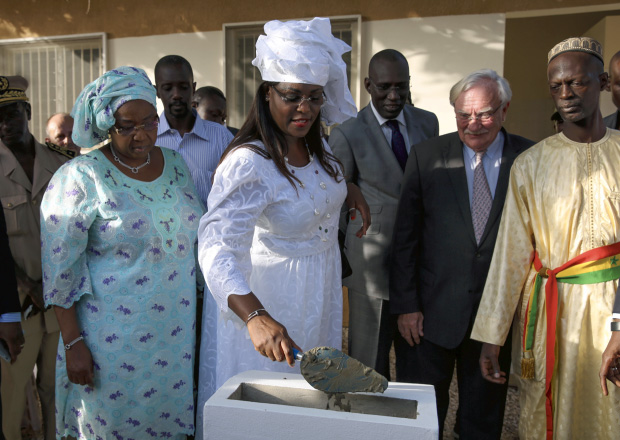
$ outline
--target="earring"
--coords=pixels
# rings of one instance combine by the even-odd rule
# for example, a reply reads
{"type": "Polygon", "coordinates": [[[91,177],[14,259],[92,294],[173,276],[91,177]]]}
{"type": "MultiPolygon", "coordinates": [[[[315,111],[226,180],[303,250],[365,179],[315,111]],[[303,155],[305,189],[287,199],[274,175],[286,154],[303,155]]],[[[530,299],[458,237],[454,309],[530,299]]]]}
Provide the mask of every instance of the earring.
{"type": "Polygon", "coordinates": [[[268,102],[269,100],[269,98],[267,97],[265,97],[265,101],[268,102]]]}

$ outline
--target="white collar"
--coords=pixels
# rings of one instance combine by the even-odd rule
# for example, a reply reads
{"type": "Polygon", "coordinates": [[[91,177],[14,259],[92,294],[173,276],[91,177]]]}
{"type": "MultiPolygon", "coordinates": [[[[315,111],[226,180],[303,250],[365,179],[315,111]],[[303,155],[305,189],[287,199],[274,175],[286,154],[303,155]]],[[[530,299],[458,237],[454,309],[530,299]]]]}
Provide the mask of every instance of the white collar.
{"type": "MultiPolygon", "coordinates": [[[[371,100],[370,105],[372,110],[380,126],[384,125],[388,120],[388,119],[383,118],[378,112],[371,100]]],[[[402,126],[406,127],[406,124],[404,114],[404,107],[403,109],[396,118],[393,119],[397,120],[402,126]]]]}

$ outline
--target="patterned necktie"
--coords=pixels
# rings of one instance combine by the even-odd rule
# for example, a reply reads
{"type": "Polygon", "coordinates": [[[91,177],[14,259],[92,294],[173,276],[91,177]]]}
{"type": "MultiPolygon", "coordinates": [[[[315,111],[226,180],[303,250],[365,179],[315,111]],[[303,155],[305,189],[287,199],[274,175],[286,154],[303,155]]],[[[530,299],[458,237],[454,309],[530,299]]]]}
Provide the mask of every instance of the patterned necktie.
{"type": "Polygon", "coordinates": [[[472,218],[476,241],[479,244],[487,222],[490,213],[493,200],[488,182],[486,176],[482,160],[485,152],[476,152],[473,185],[472,218]]]}
{"type": "Polygon", "coordinates": [[[403,135],[400,131],[398,121],[394,120],[389,120],[385,123],[392,131],[391,145],[393,152],[404,172],[408,156],[403,135]]]}

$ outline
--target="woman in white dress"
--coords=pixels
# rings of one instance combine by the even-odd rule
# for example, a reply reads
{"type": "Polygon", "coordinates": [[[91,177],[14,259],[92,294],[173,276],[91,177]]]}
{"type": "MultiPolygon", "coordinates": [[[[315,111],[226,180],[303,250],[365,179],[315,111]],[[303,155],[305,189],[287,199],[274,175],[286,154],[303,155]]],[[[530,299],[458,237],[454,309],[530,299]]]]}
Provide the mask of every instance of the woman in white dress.
{"type": "MultiPolygon", "coordinates": [[[[347,86],[345,65],[340,56],[351,48],[331,35],[329,19],[316,18],[307,22],[270,22],[265,25],[266,36],[259,37],[254,65],[258,66],[264,81],[259,87],[247,119],[222,158],[214,177],[213,187],[208,200],[208,212],[201,220],[199,230],[199,261],[211,293],[215,297],[221,312],[218,325],[216,388],[237,373],[251,369],[296,372],[288,367],[294,365],[293,347],[306,350],[320,344],[341,348],[342,309],[341,260],[337,237],[340,212],[345,199],[353,217],[358,210],[365,221],[358,235],[363,236],[370,223],[369,210],[357,187],[345,184],[341,166],[320,134],[320,118],[328,123],[341,122],[356,115],[356,108],[347,86]]],[[[199,414],[205,402],[199,391],[199,414]]]]}

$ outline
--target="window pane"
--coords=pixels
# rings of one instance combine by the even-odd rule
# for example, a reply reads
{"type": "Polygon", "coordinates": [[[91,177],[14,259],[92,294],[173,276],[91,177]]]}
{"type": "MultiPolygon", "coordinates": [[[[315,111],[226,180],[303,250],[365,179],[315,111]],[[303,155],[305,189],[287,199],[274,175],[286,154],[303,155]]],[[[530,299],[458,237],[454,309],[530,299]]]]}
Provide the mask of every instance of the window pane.
{"type": "Polygon", "coordinates": [[[103,37],[76,39],[68,38],[5,43],[0,42],[0,50],[2,69],[8,75],[22,75],[29,81],[28,93],[32,108],[31,131],[37,140],[42,141],[46,138],[45,123],[52,114],[59,112],[70,112],[78,95],[85,85],[92,81],[103,73],[102,58],[103,37]]]}
{"type": "MultiPolygon", "coordinates": [[[[258,69],[251,63],[255,56],[255,44],[259,35],[263,34],[263,25],[258,26],[238,27],[231,27],[226,29],[225,34],[227,51],[226,56],[226,87],[229,121],[230,125],[238,127],[244,122],[253,100],[257,89],[262,80],[258,69]]],[[[332,21],[332,34],[351,46],[356,33],[354,24],[355,20],[332,21]]],[[[347,68],[347,81],[350,88],[352,81],[352,53],[348,52],[342,56],[347,68]]]]}

